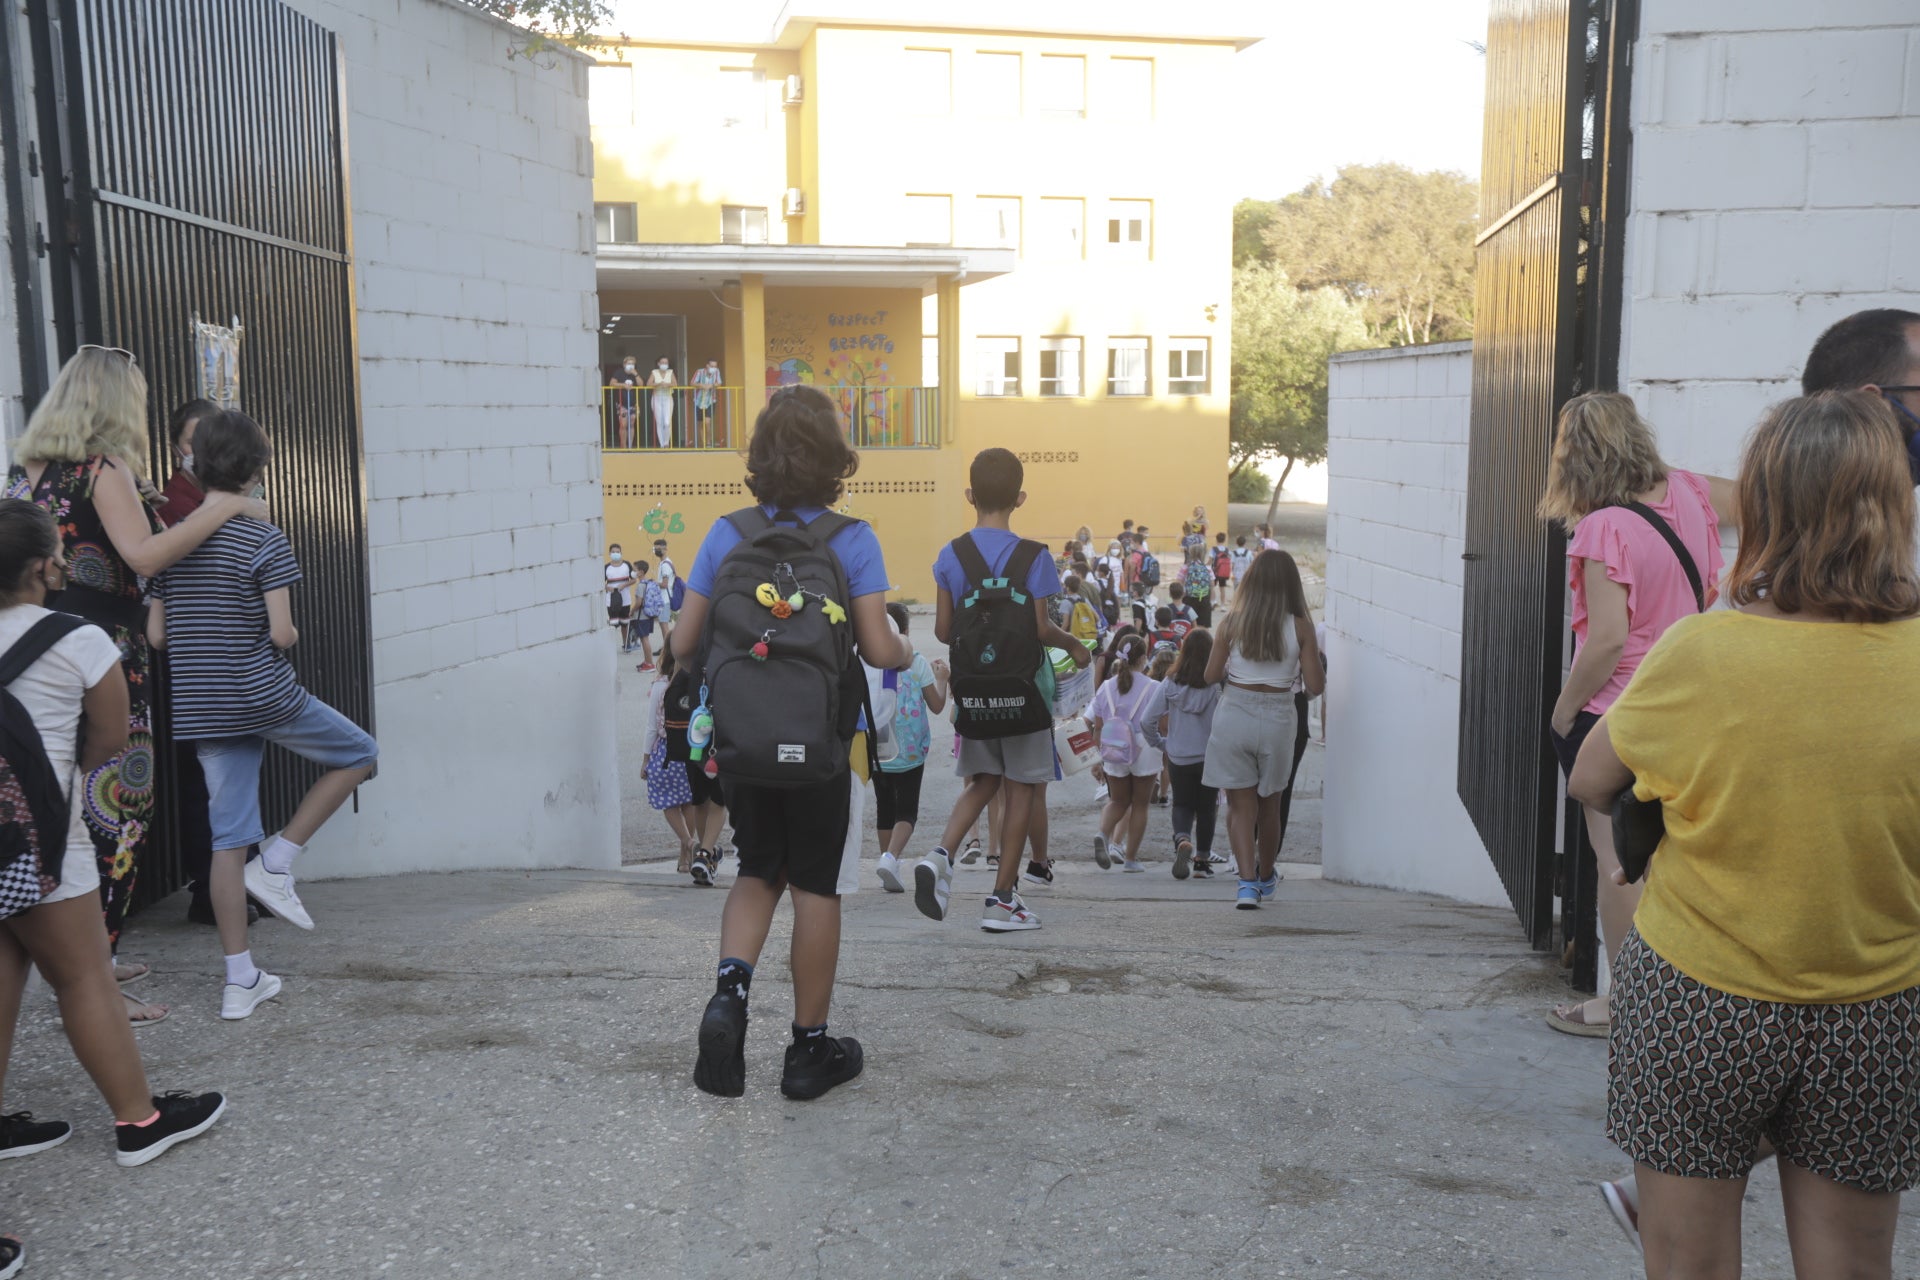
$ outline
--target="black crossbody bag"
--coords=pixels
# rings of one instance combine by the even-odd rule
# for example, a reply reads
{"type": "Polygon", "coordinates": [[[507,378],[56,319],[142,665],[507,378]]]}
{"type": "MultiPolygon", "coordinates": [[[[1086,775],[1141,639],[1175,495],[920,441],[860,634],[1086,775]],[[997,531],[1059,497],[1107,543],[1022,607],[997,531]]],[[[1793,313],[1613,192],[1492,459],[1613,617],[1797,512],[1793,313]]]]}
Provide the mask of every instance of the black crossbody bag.
{"type": "MultiPolygon", "coordinates": [[[[1639,801],[1631,783],[1615,796],[1610,809],[1616,856],[1629,884],[1644,878],[1651,859],[1665,835],[1664,811],[1660,801],[1639,801]]],[[[1641,502],[1614,504],[1639,515],[1661,535],[1676,555],[1693,591],[1697,612],[1704,612],[1706,608],[1702,578],[1694,560],[1673,528],[1652,508],[1641,502]]]]}

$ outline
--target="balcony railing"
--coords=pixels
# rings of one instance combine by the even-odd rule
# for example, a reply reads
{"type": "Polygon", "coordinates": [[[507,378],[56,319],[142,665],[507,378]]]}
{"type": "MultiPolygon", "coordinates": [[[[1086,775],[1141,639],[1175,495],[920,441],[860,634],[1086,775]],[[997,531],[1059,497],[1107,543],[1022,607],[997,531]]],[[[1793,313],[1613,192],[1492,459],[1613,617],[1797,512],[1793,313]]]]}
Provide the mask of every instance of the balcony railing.
{"type": "MultiPolygon", "coordinates": [[[[734,386],[704,387],[645,387],[605,386],[602,391],[602,444],[605,451],[631,452],[677,450],[738,451],[746,447],[754,413],[747,410],[747,388],[734,386]]],[[[940,444],[939,395],[936,387],[818,385],[840,410],[849,443],[856,448],[935,448],[940,444]]]]}

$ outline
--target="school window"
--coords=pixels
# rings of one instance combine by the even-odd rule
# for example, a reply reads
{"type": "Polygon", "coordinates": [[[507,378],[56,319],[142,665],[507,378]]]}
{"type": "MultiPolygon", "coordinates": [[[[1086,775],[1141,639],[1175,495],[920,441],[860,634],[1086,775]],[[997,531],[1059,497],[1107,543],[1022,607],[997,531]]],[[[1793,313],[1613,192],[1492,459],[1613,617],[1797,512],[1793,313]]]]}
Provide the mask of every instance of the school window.
{"type": "Polygon", "coordinates": [[[910,49],[905,50],[905,100],[909,114],[921,116],[944,116],[952,113],[951,53],[946,50],[910,49]]]}
{"type": "Polygon", "coordinates": [[[1086,115],[1086,59],[1078,55],[1040,55],[1037,91],[1039,111],[1044,115],[1060,118],[1080,118],[1086,115]]]}
{"type": "Polygon", "coordinates": [[[936,334],[922,337],[921,368],[920,385],[928,388],[939,387],[939,339],[936,334]]]}
{"type": "Polygon", "coordinates": [[[634,91],[633,68],[626,64],[595,64],[589,67],[589,106],[590,124],[596,126],[631,126],[634,116],[634,91]]]}
{"type": "Polygon", "coordinates": [[[763,244],[768,241],[768,208],[726,205],[722,207],[722,242],[730,244],[763,244]]]}
{"type": "Polygon", "coordinates": [[[1107,388],[1109,396],[1147,396],[1150,392],[1150,344],[1147,338],[1113,338],[1108,341],[1107,388]]]}
{"type": "Polygon", "coordinates": [[[975,201],[977,220],[976,245],[1017,249],[1020,245],[1020,199],[1016,197],[980,197],[975,201]]]}
{"type": "Polygon", "coordinates": [[[1209,390],[1209,352],[1210,340],[1205,338],[1173,338],[1168,341],[1168,394],[1177,396],[1206,395],[1209,390]]]}
{"type": "Polygon", "coordinates": [[[1154,108],[1154,63],[1152,59],[1115,57],[1109,60],[1107,101],[1099,104],[1101,116],[1126,121],[1143,121],[1152,119],[1154,108]]]}
{"type": "Polygon", "coordinates": [[[596,203],[594,207],[596,228],[596,242],[601,243],[632,243],[637,241],[637,217],[635,205],[619,203],[596,203]]]}
{"type": "Polygon", "coordinates": [[[1142,200],[1112,200],[1107,203],[1106,240],[1109,250],[1125,256],[1147,258],[1151,256],[1151,202],[1142,200]]]}
{"type": "Polygon", "coordinates": [[[977,52],[971,59],[972,75],[971,110],[980,116],[994,118],[1018,117],[1022,113],[1021,55],[1017,53],[995,52],[977,52]]]}
{"type": "Polygon", "coordinates": [[[976,383],[976,395],[982,397],[1011,397],[1020,395],[1020,340],[1016,337],[978,337],[976,341],[976,356],[978,364],[976,383]]]}
{"type": "Polygon", "coordinates": [[[907,245],[940,246],[953,244],[951,196],[910,194],[905,197],[906,206],[907,245]]]}
{"type": "Polygon", "coordinates": [[[1041,257],[1053,259],[1079,259],[1083,257],[1084,201],[1078,198],[1042,198],[1039,202],[1039,226],[1036,233],[1041,257]]]}
{"type": "Polygon", "coordinates": [[[1082,340],[1077,337],[1042,337],[1040,341],[1039,393],[1043,396],[1076,397],[1082,395],[1082,340]]]}
{"type": "Polygon", "coordinates": [[[766,128],[767,113],[764,72],[751,68],[722,68],[719,73],[719,106],[720,124],[722,128],[761,130],[766,128]]]}

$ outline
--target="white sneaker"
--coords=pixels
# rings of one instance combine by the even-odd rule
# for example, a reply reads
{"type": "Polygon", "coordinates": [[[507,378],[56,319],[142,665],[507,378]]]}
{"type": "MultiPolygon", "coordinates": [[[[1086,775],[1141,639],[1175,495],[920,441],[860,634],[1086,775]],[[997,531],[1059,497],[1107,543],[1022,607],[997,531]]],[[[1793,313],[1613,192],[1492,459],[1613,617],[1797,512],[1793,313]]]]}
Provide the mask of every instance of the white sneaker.
{"type": "Polygon", "coordinates": [[[304,930],[313,931],[315,924],[293,890],[293,878],[290,873],[275,874],[267,870],[261,860],[255,859],[244,864],[243,879],[247,893],[272,914],[304,930]]]}
{"type": "Polygon", "coordinates": [[[1121,868],[1123,872],[1132,873],[1144,873],[1147,869],[1145,864],[1136,860],[1128,859],[1123,863],[1121,868]]]}
{"type": "Polygon", "coordinates": [[[944,852],[936,852],[921,860],[915,868],[915,891],[916,905],[923,914],[936,921],[943,921],[947,916],[953,876],[953,868],[944,852]]]}
{"type": "Polygon", "coordinates": [[[1011,895],[1009,900],[1003,900],[997,895],[987,899],[981,925],[982,930],[993,932],[1002,932],[1032,930],[1040,927],[1040,919],[1027,909],[1016,893],[1011,895]]]}
{"type": "Polygon", "coordinates": [[[903,893],[905,888],[900,876],[899,862],[891,852],[883,852],[878,861],[876,873],[885,891],[889,893],[903,893]]]}
{"type": "Polygon", "coordinates": [[[259,1004],[277,997],[282,989],[282,982],[278,977],[262,970],[251,988],[229,983],[224,988],[220,1017],[225,1020],[241,1020],[249,1017],[259,1004]]]}
{"type": "Polygon", "coordinates": [[[1096,834],[1094,841],[1094,858],[1098,866],[1103,869],[1107,869],[1111,866],[1112,860],[1107,837],[1101,834],[1096,834]]]}

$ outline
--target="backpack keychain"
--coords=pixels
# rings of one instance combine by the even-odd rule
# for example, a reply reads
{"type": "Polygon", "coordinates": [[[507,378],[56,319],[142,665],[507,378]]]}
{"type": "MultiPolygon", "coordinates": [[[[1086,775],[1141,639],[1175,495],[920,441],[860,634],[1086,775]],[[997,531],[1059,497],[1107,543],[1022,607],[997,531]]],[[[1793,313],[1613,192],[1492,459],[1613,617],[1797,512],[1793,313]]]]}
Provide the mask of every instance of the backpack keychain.
{"type": "Polygon", "coordinates": [[[837,625],[848,621],[845,609],[823,593],[809,591],[800,585],[789,564],[782,563],[775,566],[773,584],[764,584],[756,591],[756,598],[769,607],[776,617],[783,618],[804,609],[808,597],[817,600],[830,625],[837,625]],[[793,588],[783,597],[781,593],[781,581],[783,577],[793,588]]]}
{"type": "MultiPolygon", "coordinates": [[[[707,687],[703,684],[700,691],[700,702],[689,717],[687,734],[689,747],[689,760],[696,763],[702,761],[708,747],[712,743],[714,722],[707,704],[707,687]]],[[[717,772],[717,761],[707,760],[709,776],[717,772]]]]}

